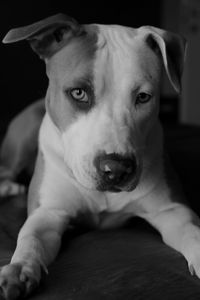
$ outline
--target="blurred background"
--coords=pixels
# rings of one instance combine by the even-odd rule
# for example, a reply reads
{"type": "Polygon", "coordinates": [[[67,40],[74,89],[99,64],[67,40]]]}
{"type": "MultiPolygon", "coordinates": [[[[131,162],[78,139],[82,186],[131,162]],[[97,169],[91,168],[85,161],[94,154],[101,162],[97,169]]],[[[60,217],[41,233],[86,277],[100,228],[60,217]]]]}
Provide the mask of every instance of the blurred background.
{"type": "MultiPolygon", "coordinates": [[[[75,18],[81,23],[102,23],[106,24],[113,23],[135,27],[143,25],[152,25],[179,33],[186,37],[188,41],[187,56],[183,80],[183,90],[180,97],[174,92],[164,74],[161,98],[161,111],[160,116],[162,120],[168,124],[181,123],[185,124],[200,125],[200,103],[199,99],[200,87],[200,61],[199,57],[200,49],[200,0],[148,0],[118,1],[89,1],[73,0],[62,1],[58,0],[54,1],[34,1],[30,0],[26,1],[16,1],[2,0],[0,3],[0,38],[2,39],[10,28],[27,25],[59,12],[65,13],[75,18]]],[[[23,108],[38,98],[44,96],[48,81],[45,74],[45,67],[43,62],[32,51],[27,42],[22,42],[10,45],[6,45],[0,44],[0,83],[1,95],[0,118],[0,132],[4,131],[10,119],[23,108]]]]}

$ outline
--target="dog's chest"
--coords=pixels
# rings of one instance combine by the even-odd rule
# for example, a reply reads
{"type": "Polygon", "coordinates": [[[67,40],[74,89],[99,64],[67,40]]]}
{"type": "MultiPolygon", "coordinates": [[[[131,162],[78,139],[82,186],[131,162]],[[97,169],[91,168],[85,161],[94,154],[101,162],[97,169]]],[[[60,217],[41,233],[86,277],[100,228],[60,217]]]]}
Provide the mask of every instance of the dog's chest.
{"type": "Polygon", "coordinates": [[[106,211],[102,211],[101,213],[96,214],[91,212],[87,212],[79,213],[71,222],[72,225],[76,227],[86,228],[91,229],[103,229],[116,228],[121,226],[131,217],[131,213],[125,213],[119,212],[111,213],[106,211]]]}
{"type": "Polygon", "coordinates": [[[84,197],[87,202],[85,209],[81,210],[73,220],[73,224],[76,225],[87,226],[85,227],[103,229],[120,227],[130,218],[138,215],[138,211],[142,209],[142,208],[138,206],[137,201],[130,201],[130,195],[124,193],[109,195],[97,192],[93,194],[90,194],[84,197]]]}

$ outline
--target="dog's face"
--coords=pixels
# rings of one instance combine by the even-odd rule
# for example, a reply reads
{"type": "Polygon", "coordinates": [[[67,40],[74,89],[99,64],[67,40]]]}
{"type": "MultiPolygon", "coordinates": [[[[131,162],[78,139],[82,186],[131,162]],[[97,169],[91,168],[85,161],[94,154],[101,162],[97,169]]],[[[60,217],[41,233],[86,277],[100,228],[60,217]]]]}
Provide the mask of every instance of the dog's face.
{"type": "Polygon", "coordinates": [[[157,123],[159,99],[161,60],[141,38],[135,31],[124,27],[103,27],[99,26],[93,35],[78,37],[53,56],[47,63],[47,70],[49,78],[49,87],[47,105],[50,116],[61,132],[64,147],[65,161],[79,183],[88,188],[98,188],[104,190],[129,190],[135,187],[141,173],[145,148],[149,146],[148,138],[157,123]],[[127,174],[125,168],[129,168],[127,174]]]}
{"type": "Polygon", "coordinates": [[[180,90],[180,78],[182,66],[183,46],[177,36],[164,36],[164,31],[150,27],[143,27],[136,29],[119,26],[89,25],[81,26],[72,20],[68,21],[66,29],[64,24],[54,30],[54,38],[49,42],[53,28],[41,31],[30,38],[33,47],[41,56],[45,58],[49,83],[46,101],[47,110],[52,120],[61,133],[64,150],[64,158],[65,162],[75,178],[84,188],[116,192],[133,190],[137,185],[143,170],[155,154],[160,151],[157,139],[160,84],[161,72],[163,61],[170,80],[176,89],[180,90]],[[167,54],[169,46],[171,46],[171,53],[167,54]],[[48,42],[44,43],[45,38],[48,42]]]}

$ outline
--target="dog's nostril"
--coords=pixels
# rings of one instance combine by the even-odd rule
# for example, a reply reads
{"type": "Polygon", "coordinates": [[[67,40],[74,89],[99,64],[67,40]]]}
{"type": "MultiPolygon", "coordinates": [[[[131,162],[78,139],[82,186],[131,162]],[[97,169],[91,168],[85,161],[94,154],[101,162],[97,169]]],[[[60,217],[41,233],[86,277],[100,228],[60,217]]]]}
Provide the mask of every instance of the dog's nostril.
{"type": "Polygon", "coordinates": [[[118,179],[119,181],[123,179],[125,175],[132,173],[132,166],[127,162],[114,160],[112,159],[106,159],[100,161],[100,172],[109,180],[114,180],[118,179]]]}
{"type": "Polygon", "coordinates": [[[106,154],[100,155],[96,158],[94,163],[95,165],[102,184],[107,187],[123,185],[124,184],[128,181],[131,176],[133,176],[136,171],[136,161],[135,157],[128,158],[114,153],[112,154],[106,154]]]}
{"type": "Polygon", "coordinates": [[[114,174],[113,170],[110,165],[109,163],[105,163],[104,165],[104,163],[100,163],[100,169],[108,178],[112,180],[114,178],[114,174]]]}

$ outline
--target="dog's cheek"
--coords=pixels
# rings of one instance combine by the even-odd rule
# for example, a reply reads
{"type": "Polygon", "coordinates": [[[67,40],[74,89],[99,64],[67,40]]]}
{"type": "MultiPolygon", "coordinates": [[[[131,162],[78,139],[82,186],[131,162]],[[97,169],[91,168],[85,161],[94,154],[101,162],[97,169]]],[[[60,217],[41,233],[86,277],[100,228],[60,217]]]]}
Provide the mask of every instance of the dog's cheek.
{"type": "Polygon", "coordinates": [[[76,124],[72,124],[62,135],[62,138],[64,150],[64,160],[67,166],[72,172],[76,181],[86,188],[91,189],[95,188],[96,177],[96,173],[93,164],[93,150],[91,144],[88,140],[84,130],[85,126],[80,122],[76,122],[76,124]]]}
{"type": "Polygon", "coordinates": [[[137,113],[136,115],[135,113],[135,123],[137,123],[138,136],[141,138],[143,146],[144,147],[148,138],[148,137],[155,125],[158,121],[159,105],[159,100],[154,98],[155,99],[152,99],[151,103],[144,104],[137,113]]]}

